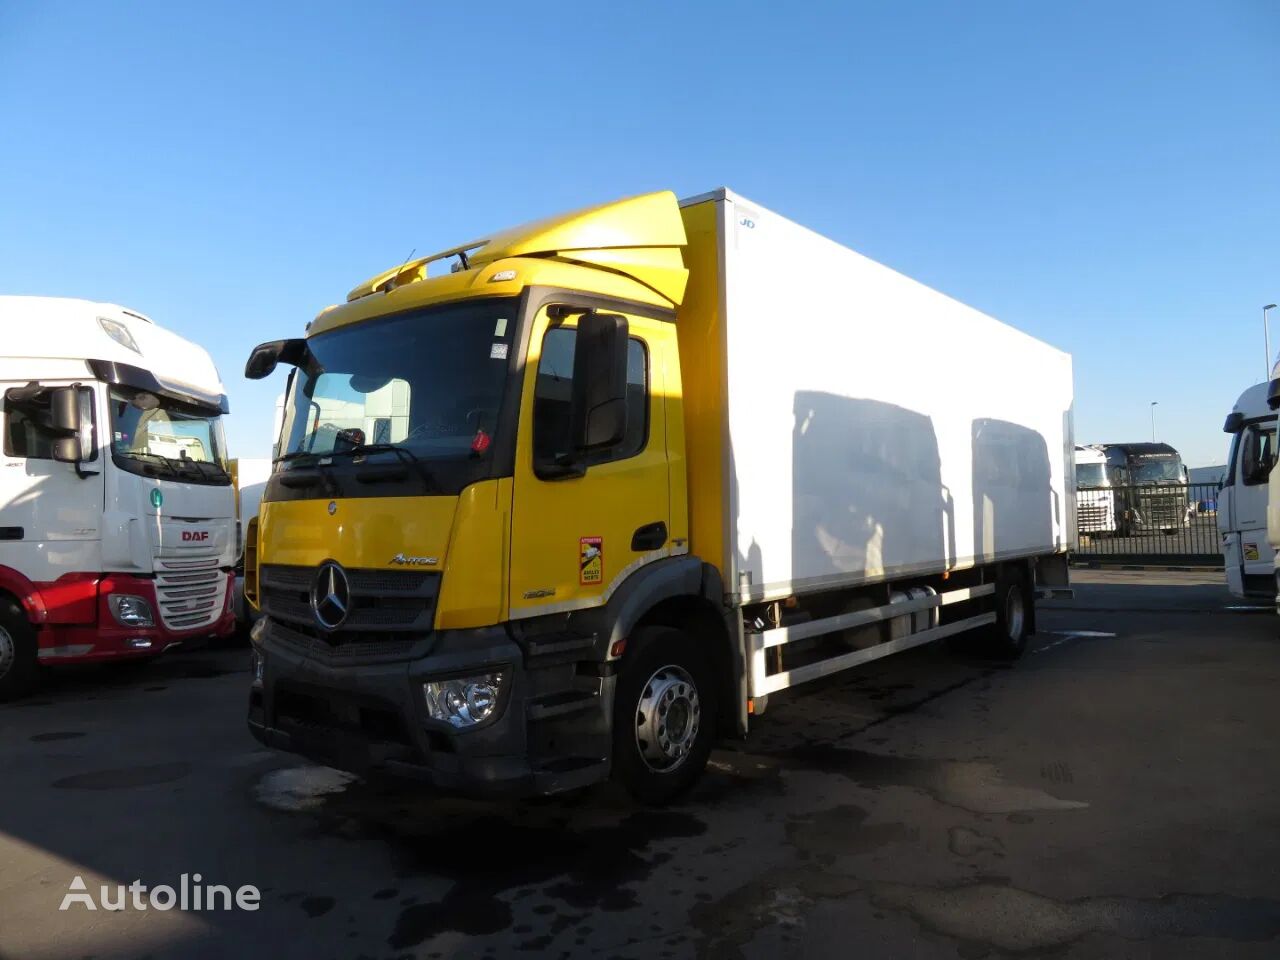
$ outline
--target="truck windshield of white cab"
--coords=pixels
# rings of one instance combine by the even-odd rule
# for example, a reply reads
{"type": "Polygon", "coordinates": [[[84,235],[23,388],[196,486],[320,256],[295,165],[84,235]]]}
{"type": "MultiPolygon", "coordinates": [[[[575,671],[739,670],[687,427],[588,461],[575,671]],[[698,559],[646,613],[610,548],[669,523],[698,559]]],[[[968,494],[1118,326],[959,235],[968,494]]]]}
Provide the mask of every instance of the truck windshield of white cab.
{"type": "Polygon", "coordinates": [[[109,396],[112,457],[118,465],[131,472],[163,479],[177,479],[185,482],[225,484],[231,480],[227,469],[226,448],[220,415],[150,392],[112,385],[109,396]]]}
{"type": "Polygon", "coordinates": [[[1105,464],[1099,463],[1076,464],[1076,484],[1078,488],[1092,488],[1103,487],[1107,485],[1106,470],[1105,464]]]}

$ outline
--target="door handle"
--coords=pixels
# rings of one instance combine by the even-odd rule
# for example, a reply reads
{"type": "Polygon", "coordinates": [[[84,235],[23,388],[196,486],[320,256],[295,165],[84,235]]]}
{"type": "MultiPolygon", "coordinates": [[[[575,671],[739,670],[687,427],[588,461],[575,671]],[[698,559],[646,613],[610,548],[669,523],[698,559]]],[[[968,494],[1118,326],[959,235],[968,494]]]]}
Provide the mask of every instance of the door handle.
{"type": "Polygon", "coordinates": [[[658,549],[665,545],[668,537],[667,525],[662,521],[646,524],[636,529],[631,542],[631,551],[636,552],[644,552],[658,549]]]}

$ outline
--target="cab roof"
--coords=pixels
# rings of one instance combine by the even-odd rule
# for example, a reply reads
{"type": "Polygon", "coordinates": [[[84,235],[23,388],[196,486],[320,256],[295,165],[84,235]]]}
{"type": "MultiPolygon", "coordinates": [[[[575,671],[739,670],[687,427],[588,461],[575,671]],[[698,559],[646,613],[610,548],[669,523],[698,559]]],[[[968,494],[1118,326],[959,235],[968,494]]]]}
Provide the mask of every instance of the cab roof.
{"type": "Polygon", "coordinates": [[[682,301],[688,276],[681,253],[686,237],[677,199],[669,190],[636,196],[553,216],[510,228],[403,264],[374,277],[351,290],[346,299],[350,302],[427,279],[427,266],[432,262],[456,257],[462,270],[482,267],[511,258],[548,258],[599,267],[634,279],[675,306],[682,301]]]}
{"type": "MultiPolygon", "coordinates": [[[[26,296],[0,296],[0,327],[3,331],[3,355],[9,360],[24,359],[97,360],[137,367],[148,371],[163,383],[192,387],[197,394],[219,396],[226,392],[211,358],[204,348],[156,324],[150,317],[120,305],[74,298],[26,296]]],[[[38,369],[32,364],[31,377],[40,377],[38,369]]]]}

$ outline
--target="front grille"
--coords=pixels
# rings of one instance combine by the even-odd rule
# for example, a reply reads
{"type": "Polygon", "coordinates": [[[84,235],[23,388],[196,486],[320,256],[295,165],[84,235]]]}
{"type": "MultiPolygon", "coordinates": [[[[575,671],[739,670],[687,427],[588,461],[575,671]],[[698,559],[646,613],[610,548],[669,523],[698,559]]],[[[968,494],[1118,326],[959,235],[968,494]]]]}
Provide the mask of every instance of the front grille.
{"type": "Polygon", "coordinates": [[[351,590],[351,604],[346,620],[338,630],[330,632],[320,629],[310,605],[310,592],[316,573],[316,567],[263,565],[258,572],[262,608],[267,615],[306,641],[318,640],[335,649],[344,645],[359,644],[359,655],[372,655],[387,642],[402,648],[432,630],[440,579],[438,572],[345,569],[351,590]]]}
{"type": "Polygon", "coordinates": [[[228,577],[218,568],[218,557],[191,560],[159,559],[155,585],[161,620],[166,627],[173,630],[190,630],[210,626],[217,621],[225,606],[228,577]]]}
{"type": "Polygon", "coordinates": [[[1141,498],[1139,510],[1149,525],[1176,525],[1182,523],[1187,509],[1186,501],[1178,496],[1155,496],[1141,498]]]}
{"type": "Polygon", "coordinates": [[[335,645],[330,642],[330,638],[315,628],[302,628],[277,622],[272,625],[271,638],[299,653],[331,663],[339,663],[356,658],[407,658],[421,639],[419,635],[371,634],[338,634],[342,639],[335,645]]]}

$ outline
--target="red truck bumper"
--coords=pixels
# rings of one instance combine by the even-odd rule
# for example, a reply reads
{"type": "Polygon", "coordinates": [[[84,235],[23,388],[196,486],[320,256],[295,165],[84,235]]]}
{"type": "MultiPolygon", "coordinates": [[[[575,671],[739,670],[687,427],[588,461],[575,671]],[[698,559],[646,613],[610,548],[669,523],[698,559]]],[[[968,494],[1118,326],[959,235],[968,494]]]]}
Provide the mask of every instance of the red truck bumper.
{"type": "Polygon", "coordinates": [[[163,625],[153,580],[122,574],[88,575],[67,575],[51,583],[32,585],[38,596],[37,604],[47,612],[39,625],[37,657],[43,665],[83,663],[154,656],[186,641],[231,635],[236,628],[232,602],[232,574],[227,572],[220,612],[214,622],[186,630],[174,630],[163,625]],[[145,598],[151,609],[155,625],[149,627],[118,624],[107,600],[111,594],[125,594],[145,598]]]}

